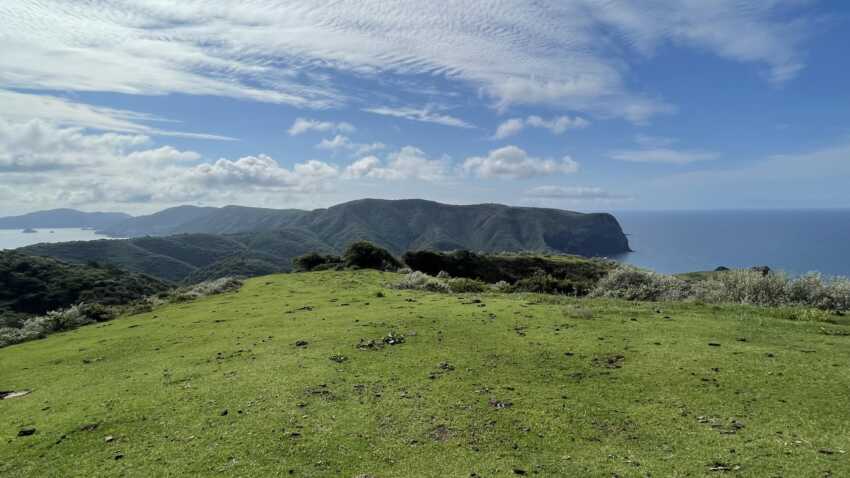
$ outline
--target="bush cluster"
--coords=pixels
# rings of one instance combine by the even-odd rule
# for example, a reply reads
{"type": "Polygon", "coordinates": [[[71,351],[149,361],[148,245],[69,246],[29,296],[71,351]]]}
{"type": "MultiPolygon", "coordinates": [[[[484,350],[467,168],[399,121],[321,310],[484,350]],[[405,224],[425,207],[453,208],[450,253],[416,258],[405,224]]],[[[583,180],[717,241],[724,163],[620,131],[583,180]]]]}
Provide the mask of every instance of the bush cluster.
{"type": "Polygon", "coordinates": [[[645,301],[668,301],[689,300],[713,304],[727,303],[775,307],[780,306],[801,306],[836,312],[850,311],[850,279],[844,278],[827,279],[819,274],[813,273],[795,278],[779,273],[765,273],[755,270],[741,270],[721,271],[704,280],[686,281],[676,277],[638,269],[627,266],[621,266],[611,272],[599,282],[590,295],[594,297],[604,297],[645,301]]]}
{"type": "Polygon", "coordinates": [[[22,321],[19,327],[0,327],[0,348],[27,341],[43,338],[53,333],[70,330],[92,323],[109,321],[124,313],[131,315],[150,311],[155,307],[171,302],[183,302],[207,296],[238,290],[243,284],[241,280],[230,277],[225,277],[177,290],[171,293],[162,293],[150,296],[135,302],[118,306],[108,306],[97,303],[80,303],[66,308],[48,312],[44,315],[28,318],[22,321]]]}
{"type": "Polygon", "coordinates": [[[324,255],[314,252],[300,256],[293,259],[293,264],[295,272],[306,272],[333,269],[343,265],[343,261],[341,257],[333,255],[324,255]]]}
{"type": "Polygon", "coordinates": [[[479,293],[491,290],[491,287],[481,281],[465,278],[453,278],[445,274],[435,277],[420,271],[413,271],[405,275],[401,281],[392,286],[398,289],[413,290],[420,290],[433,292],[450,293],[479,293]]]}
{"type": "Polygon", "coordinates": [[[44,315],[30,318],[24,321],[20,328],[0,328],[0,347],[2,347],[26,341],[43,338],[52,333],[73,329],[88,324],[107,321],[114,319],[116,314],[112,308],[99,304],[89,304],[81,303],[61,310],[51,311],[44,315]]]}
{"type": "Polygon", "coordinates": [[[242,287],[243,281],[233,277],[222,277],[224,278],[215,279],[179,289],[172,294],[171,298],[177,302],[183,302],[197,299],[202,297],[235,291],[242,287]]]}
{"type": "Polygon", "coordinates": [[[343,258],[346,267],[362,269],[373,269],[385,271],[394,271],[400,268],[402,264],[386,250],[366,241],[359,241],[350,245],[344,254],[343,258]]]}

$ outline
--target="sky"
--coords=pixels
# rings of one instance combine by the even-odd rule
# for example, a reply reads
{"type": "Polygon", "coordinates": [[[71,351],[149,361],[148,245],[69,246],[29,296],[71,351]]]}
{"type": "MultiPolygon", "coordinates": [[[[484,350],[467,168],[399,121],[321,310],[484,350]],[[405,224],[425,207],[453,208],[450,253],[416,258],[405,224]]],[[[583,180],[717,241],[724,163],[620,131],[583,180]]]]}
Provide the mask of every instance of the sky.
{"type": "Polygon", "coordinates": [[[206,0],[14,0],[0,5],[0,216],[61,207],[142,214],[181,204],[314,209],[360,198],[421,198],[456,204],[498,203],[589,211],[700,209],[850,208],[850,3],[824,0],[490,0],[393,1],[377,0],[206,0]]]}

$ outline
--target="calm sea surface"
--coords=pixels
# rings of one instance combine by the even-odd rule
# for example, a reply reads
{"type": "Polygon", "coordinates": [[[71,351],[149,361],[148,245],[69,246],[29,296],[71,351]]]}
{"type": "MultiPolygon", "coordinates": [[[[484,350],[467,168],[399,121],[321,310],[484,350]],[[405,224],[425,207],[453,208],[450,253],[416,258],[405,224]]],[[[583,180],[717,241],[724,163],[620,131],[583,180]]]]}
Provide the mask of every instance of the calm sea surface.
{"type": "Polygon", "coordinates": [[[103,239],[108,237],[97,234],[92,230],[72,228],[59,228],[57,229],[37,229],[35,233],[23,233],[22,230],[4,230],[0,229],[0,250],[5,249],[12,249],[38,243],[76,241],[103,239]]]}
{"type": "MultiPolygon", "coordinates": [[[[850,210],[743,211],[647,212],[623,211],[615,214],[629,238],[630,246],[635,251],[615,258],[625,262],[661,272],[672,273],[714,269],[719,266],[734,268],[765,265],[794,274],[801,274],[810,271],[819,271],[825,274],[850,276],[850,210]]],[[[41,229],[29,235],[18,230],[0,230],[0,249],[10,249],[42,242],[57,242],[100,239],[105,238],[91,230],[73,229],[41,229]]]]}
{"type": "Polygon", "coordinates": [[[828,275],[850,276],[850,210],[794,210],[783,211],[619,212],[615,214],[629,238],[631,248],[635,251],[617,258],[628,263],[666,273],[672,273],[713,269],[719,266],[734,268],[764,265],[793,274],[818,271],[828,275]]]}

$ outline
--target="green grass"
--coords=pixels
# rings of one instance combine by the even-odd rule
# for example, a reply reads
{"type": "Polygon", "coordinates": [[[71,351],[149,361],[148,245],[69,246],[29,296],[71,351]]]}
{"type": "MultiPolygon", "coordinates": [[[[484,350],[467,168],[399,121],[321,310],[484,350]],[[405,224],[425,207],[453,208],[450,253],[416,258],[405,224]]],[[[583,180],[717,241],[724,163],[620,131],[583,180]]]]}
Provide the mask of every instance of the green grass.
{"type": "Polygon", "coordinates": [[[0,350],[0,390],[32,389],[27,397],[0,401],[0,476],[115,476],[486,477],[515,476],[514,468],[539,476],[612,477],[778,476],[789,477],[850,476],[850,338],[847,324],[785,319],[789,311],[680,304],[647,304],[528,295],[443,295],[386,288],[398,275],[362,271],[280,275],[251,279],[240,292],[164,307],[153,312],[80,329],[0,350]],[[406,342],[376,350],[358,350],[360,339],[379,339],[392,332],[405,335],[406,342]],[[24,425],[38,429],[32,437],[15,436],[24,425]],[[337,354],[347,358],[341,364],[329,358],[337,354]],[[711,471],[723,464],[731,471],[711,471]]]}

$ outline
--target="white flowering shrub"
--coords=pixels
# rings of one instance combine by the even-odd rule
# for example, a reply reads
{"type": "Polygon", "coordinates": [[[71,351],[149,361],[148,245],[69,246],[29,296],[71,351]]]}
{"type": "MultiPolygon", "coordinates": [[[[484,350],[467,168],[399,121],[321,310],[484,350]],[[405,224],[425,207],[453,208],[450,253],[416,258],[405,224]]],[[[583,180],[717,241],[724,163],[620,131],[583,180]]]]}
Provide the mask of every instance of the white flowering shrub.
{"type": "Polygon", "coordinates": [[[224,277],[217,279],[207,281],[181,289],[175,292],[173,299],[179,302],[194,300],[203,297],[235,291],[242,287],[243,283],[240,279],[229,277],[224,277]]]}
{"type": "Polygon", "coordinates": [[[620,266],[601,279],[590,293],[590,297],[602,297],[644,301],[660,301],[683,300],[691,295],[690,285],[685,281],[672,276],[665,275],[628,266],[620,266]]]}

